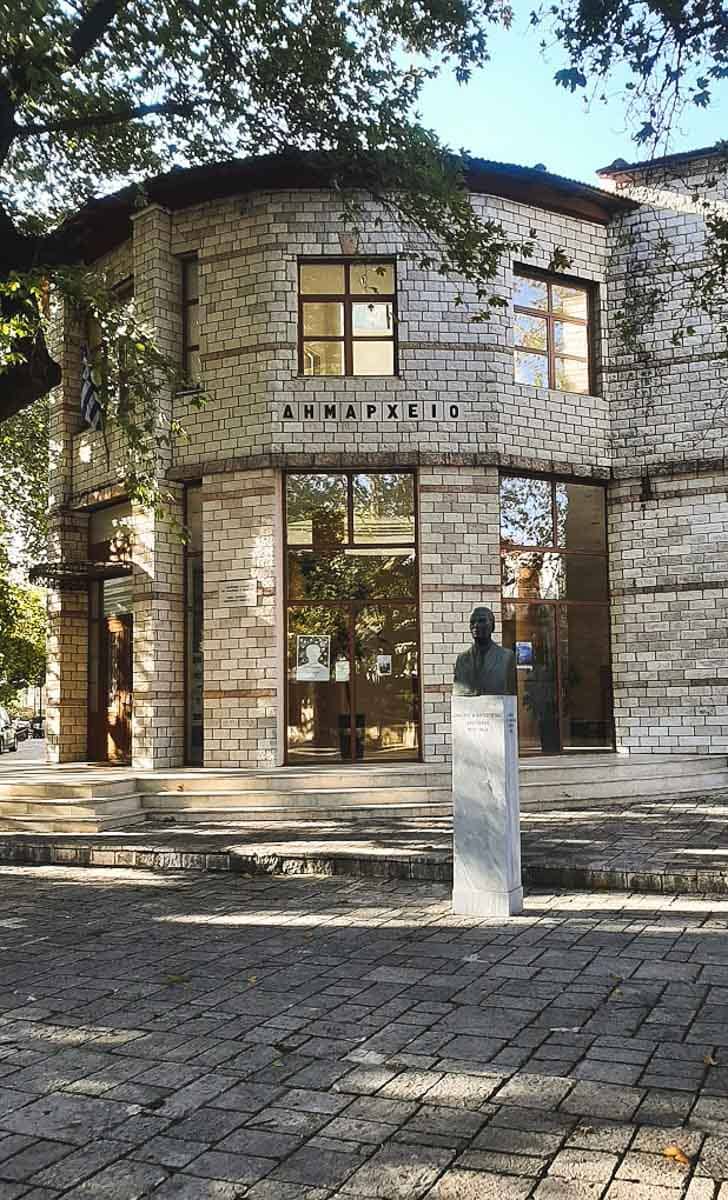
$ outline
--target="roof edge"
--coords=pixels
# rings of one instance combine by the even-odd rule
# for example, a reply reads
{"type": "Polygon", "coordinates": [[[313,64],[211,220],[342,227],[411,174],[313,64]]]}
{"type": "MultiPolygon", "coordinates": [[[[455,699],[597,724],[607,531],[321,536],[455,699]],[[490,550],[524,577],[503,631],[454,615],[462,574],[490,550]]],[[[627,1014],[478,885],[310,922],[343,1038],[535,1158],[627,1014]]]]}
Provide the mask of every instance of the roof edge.
{"type": "Polygon", "coordinates": [[[633,171],[646,171],[663,166],[678,165],[685,162],[716,157],[728,156],[728,140],[720,141],[709,147],[703,147],[644,160],[631,163],[619,158],[609,165],[597,170],[596,175],[612,178],[633,171]]]}

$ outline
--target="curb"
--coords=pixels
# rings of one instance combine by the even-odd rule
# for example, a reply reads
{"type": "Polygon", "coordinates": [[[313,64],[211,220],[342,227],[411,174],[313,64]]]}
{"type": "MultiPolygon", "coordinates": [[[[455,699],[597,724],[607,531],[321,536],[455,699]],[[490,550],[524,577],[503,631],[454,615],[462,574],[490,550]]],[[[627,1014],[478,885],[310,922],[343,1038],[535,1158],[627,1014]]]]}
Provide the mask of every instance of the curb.
{"type": "MultiPolygon", "coordinates": [[[[140,869],[162,872],[188,871],[230,873],[252,877],[283,875],[345,876],[372,879],[397,879],[413,882],[452,883],[452,857],[449,851],[421,854],[366,855],[344,852],[261,854],[243,852],[234,846],[196,851],[160,846],[135,847],[82,842],[69,836],[64,840],[46,841],[18,835],[0,840],[0,864],[8,866],[49,866],[140,869]]],[[[525,886],[563,890],[620,891],[683,895],[728,894],[728,870],[665,871],[623,871],[555,864],[524,863],[523,882],[525,886]]]]}

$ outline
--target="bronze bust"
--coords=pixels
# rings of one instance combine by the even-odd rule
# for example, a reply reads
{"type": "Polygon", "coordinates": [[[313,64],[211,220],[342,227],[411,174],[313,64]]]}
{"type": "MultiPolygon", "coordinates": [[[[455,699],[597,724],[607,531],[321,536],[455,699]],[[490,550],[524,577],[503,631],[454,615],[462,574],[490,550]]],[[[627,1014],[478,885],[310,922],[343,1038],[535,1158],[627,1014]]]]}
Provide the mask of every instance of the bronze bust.
{"type": "Polygon", "coordinates": [[[473,647],[457,656],[454,674],[453,694],[460,696],[502,695],[516,695],[516,655],[493,642],[492,635],[495,625],[494,613],[488,608],[483,606],[474,608],[470,618],[470,629],[473,639],[473,647]]]}

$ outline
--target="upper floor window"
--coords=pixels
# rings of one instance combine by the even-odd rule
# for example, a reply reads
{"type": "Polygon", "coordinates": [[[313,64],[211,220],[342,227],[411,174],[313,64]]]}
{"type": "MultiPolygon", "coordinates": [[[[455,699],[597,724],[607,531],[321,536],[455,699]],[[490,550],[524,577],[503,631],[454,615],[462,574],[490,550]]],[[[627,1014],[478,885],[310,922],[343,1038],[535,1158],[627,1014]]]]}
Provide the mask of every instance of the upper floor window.
{"type": "Polygon", "coordinates": [[[395,341],[396,301],[395,265],[393,261],[325,259],[299,262],[299,371],[306,376],[393,376],[396,371],[396,346],[395,341]]]}
{"type": "Polygon", "coordinates": [[[590,288],[558,277],[519,272],[514,277],[513,312],[515,359],[515,378],[517,382],[577,393],[589,394],[591,379],[589,314],[590,288]]]}
{"type": "Polygon", "coordinates": [[[200,380],[199,325],[199,272],[198,259],[193,257],[182,259],[182,314],[183,372],[185,384],[196,386],[200,380]]]}

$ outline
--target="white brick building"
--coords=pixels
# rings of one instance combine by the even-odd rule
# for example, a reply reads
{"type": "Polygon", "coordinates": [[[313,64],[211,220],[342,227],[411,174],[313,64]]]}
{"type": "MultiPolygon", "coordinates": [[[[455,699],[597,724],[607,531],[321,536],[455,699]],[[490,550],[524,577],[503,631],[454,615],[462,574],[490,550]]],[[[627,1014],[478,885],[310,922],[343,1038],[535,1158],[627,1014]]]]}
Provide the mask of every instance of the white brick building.
{"type": "Polygon", "coordinates": [[[166,523],[129,510],[101,434],[82,430],[79,410],[80,328],[67,321],[62,350],[64,381],[52,408],[52,555],[74,563],[108,558],[117,519],[131,519],[135,529],[132,574],[53,593],[48,718],[51,753],[57,761],[109,759],[153,767],[442,761],[447,758],[449,697],[455,655],[468,641],[468,615],[477,601],[494,607],[501,641],[518,649],[520,748],[534,754],[604,749],[663,752],[728,752],[728,523],[723,362],[706,329],[676,347],[671,338],[690,301],[674,284],[643,331],[644,350],[628,354],[616,328],[634,280],[667,278],[654,244],[662,228],[683,257],[703,257],[704,211],[692,198],[693,182],[720,197],[708,151],[606,172],[605,191],[534,170],[481,162],[469,177],[477,206],[516,239],[536,235],[535,257],[503,261],[494,288],[509,302],[485,324],[473,324],[474,294],[455,305],[459,284],[415,267],[397,230],[372,207],[353,255],[334,192],[282,159],[173,172],[148,185],[149,206],[138,210],[131,190],[97,203],[82,214],[90,253],[123,288],[208,398],[197,412],[189,390],[167,399],[188,432],[165,471],[191,535],[185,547],[166,523]],[[555,277],[547,268],[557,247],[571,260],[568,271],[555,277]]]}

